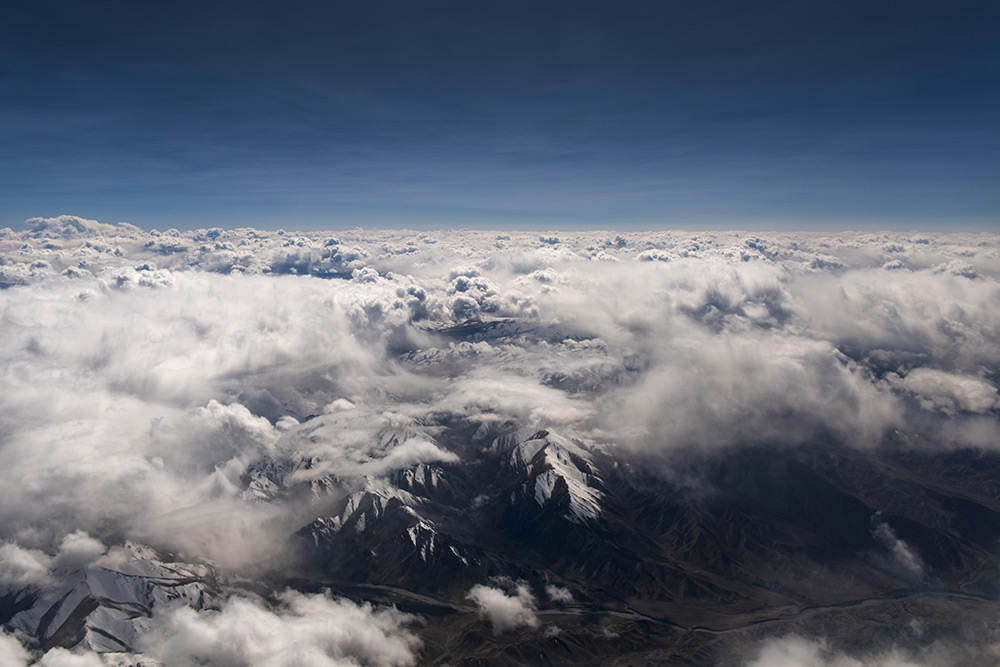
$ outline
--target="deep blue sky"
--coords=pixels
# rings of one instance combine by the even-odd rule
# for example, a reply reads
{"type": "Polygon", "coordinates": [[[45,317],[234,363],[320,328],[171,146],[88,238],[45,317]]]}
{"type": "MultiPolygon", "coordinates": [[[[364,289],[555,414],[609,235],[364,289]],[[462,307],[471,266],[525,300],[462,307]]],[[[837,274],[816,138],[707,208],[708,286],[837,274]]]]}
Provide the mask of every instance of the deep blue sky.
{"type": "Polygon", "coordinates": [[[267,227],[770,228],[911,228],[1000,229],[1000,2],[839,1],[725,2],[534,0],[255,2],[101,2],[26,0],[0,6],[0,226],[19,227],[24,218],[67,213],[158,228],[248,225],[267,227]]]}

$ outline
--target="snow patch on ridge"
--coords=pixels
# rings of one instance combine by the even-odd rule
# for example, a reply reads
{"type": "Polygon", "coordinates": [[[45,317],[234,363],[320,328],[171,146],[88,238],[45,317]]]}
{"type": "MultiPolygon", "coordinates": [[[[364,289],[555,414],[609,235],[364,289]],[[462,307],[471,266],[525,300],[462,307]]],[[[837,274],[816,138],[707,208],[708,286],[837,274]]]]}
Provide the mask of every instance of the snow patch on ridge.
{"type": "Polygon", "coordinates": [[[146,631],[154,608],[171,601],[180,600],[195,608],[203,608],[213,597],[204,582],[213,578],[212,570],[206,565],[162,562],[153,549],[129,542],[122,547],[112,549],[102,565],[64,574],[61,585],[43,591],[35,605],[11,618],[10,626],[44,642],[58,637],[58,645],[83,648],[103,653],[133,651],[138,638],[146,631]]]}
{"type": "Polygon", "coordinates": [[[599,482],[591,455],[580,446],[552,431],[542,431],[538,432],[512,449],[509,456],[509,462],[513,467],[529,470],[530,478],[522,484],[522,490],[533,497],[540,507],[544,507],[552,500],[560,482],[565,485],[568,495],[568,502],[566,519],[573,523],[580,524],[598,519],[601,513],[602,492],[594,486],[599,482]]]}
{"type": "Polygon", "coordinates": [[[383,479],[366,477],[363,490],[350,494],[343,510],[337,516],[323,519],[323,523],[334,532],[341,532],[348,527],[353,527],[358,534],[370,528],[382,517],[390,501],[396,499],[404,506],[404,510],[417,516],[411,506],[420,504],[420,500],[409,492],[396,488],[383,479]]]}

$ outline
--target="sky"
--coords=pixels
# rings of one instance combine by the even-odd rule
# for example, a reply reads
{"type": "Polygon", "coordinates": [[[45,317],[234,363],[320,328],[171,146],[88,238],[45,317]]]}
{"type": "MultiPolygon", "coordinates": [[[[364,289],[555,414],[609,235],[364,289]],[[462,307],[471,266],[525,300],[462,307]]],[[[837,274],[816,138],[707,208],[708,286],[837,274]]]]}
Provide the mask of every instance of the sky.
{"type": "Polygon", "coordinates": [[[298,229],[370,227],[564,229],[893,229],[998,230],[1000,222],[1000,5],[993,2],[640,1],[314,2],[100,2],[41,0],[0,5],[0,225],[20,229],[25,218],[68,214],[159,229],[245,226],[298,229]]]}

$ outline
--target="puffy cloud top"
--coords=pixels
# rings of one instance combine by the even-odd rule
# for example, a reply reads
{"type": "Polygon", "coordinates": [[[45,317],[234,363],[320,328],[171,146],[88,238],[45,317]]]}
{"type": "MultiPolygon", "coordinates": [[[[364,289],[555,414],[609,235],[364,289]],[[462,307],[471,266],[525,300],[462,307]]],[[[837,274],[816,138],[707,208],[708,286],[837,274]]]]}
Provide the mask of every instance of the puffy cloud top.
{"type": "Polygon", "coordinates": [[[536,608],[535,598],[526,584],[519,582],[512,586],[513,590],[510,595],[502,589],[483,585],[476,585],[468,592],[468,598],[475,602],[481,615],[490,621],[495,633],[499,634],[522,627],[534,628],[540,624],[535,612],[536,608]]]}
{"type": "Polygon", "coordinates": [[[154,620],[154,628],[144,637],[144,647],[147,653],[167,665],[182,667],[210,664],[228,667],[343,667],[360,664],[376,667],[404,667],[415,664],[415,652],[420,646],[419,639],[405,627],[415,619],[392,608],[377,610],[366,604],[357,605],[347,600],[330,598],[324,595],[306,595],[289,590],[279,595],[277,607],[270,608],[261,601],[243,597],[233,597],[218,611],[197,611],[189,607],[178,607],[163,613],[154,620]]]}

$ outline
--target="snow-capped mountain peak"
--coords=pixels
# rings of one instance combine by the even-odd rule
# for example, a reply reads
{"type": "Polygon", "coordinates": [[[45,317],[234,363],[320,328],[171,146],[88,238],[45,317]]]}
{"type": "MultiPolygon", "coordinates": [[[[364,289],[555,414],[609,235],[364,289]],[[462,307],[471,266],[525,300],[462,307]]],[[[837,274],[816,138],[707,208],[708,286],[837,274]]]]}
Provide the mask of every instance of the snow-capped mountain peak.
{"type": "Polygon", "coordinates": [[[525,471],[529,477],[521,484],[521,490],[527,495],[531,496],[540,507],[544,507],[558,497],[566,496],[565,515],[568,521],[579,524],[596,519],[600,516],[603,494],[600,490],[601,484],[591,455],[581,446],[551,430],[542,430],[515,446],[509,453],[508,464],[516,469],[525,471]]]}
{"type": "Polygon", "coordinates": [[[401,506],[401,510],[420,518],[413,507],[420,505],[420,500],[412,494],[389,484],[386,480],[366,477],[363,489],[349,495],[342,510],[336,516],[319,519],[326,528],[335,532],[341,532],[350,527],[357,533],[363,533],[382,518],[391,501],[396,500],[401,506]]]}
{"type": "Polygon", "coordinates": [[[41,647],[54,646],[79,647],[103,653],[132,652],[138,638],[147,627],[154,607],[177,599],[195,608],[204,608],[215,597],[208,582],[214,580],[214,572],[206,565],[165,561],[151,548],[126,541],[124,546],[98,563],[81,570],[63,572],[59,585],[40,591],[34,606],[15,615],[9,623],[12,628],[38,638],[41,647]]]}

